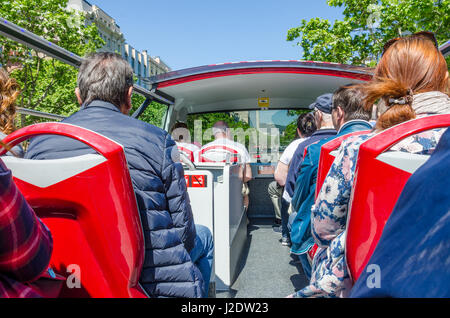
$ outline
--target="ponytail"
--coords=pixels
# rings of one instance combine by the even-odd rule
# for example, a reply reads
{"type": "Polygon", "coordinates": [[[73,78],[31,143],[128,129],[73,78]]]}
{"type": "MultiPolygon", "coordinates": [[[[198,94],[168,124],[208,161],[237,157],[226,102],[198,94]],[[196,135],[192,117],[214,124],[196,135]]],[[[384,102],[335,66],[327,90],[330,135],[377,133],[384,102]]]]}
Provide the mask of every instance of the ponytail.
{"type": "Polygon", "coordinates": [[[383,99],[387,109],[378,119],[375,128],[378,130],[383,130],[408,120],[416,118],[416,114],[412,107],[413,97],[414,92],[403,84],[394,80],[386,78],[376,79],[364,87],[366,94],[364,105],[365,110],[369,110],[375,102],[381,98],[383,99]]]}
{"type": "Polygon", "coordinates": [[[413,102],[413,95],[433,91],[446,92],[448,85],[447,65],[445,59],[436,47],[434,42],[427,37],[415,35],[411,35],[397,40],[385,51],[374,72],[374,77],[372,81],[364,85],[363,84],[366,95],[364,108],[369,109],[378,100],[382,99],[388,109],[378,118],[376,125],[376,129],[383,130],[399,123],[416,118],[416,114],[412,106],[413,102]]]}

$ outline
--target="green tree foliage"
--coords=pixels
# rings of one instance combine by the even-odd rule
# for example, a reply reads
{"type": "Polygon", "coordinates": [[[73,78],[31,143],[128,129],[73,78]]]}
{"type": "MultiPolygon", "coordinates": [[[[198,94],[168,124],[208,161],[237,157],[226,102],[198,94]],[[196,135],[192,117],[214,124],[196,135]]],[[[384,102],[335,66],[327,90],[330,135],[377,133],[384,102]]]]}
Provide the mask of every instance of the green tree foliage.
{"type": "MultiPolygon", "coordinates": [[[[163,120],[167,110],[167,106],[153,101],[139,117],[138,119],[143,121],[154,125],[161,128],[163,123],[163,120]]],[[[130,112],[130,115],[134,113],[145,101],[145,97],[137,94],[133,94],[132,99],[132,108],[130,112]]]]}
{"type": "MultiPolygon", "coordinates": [[[[78,105],[74,92],[76,85],[77,70],[73,67],[48,57],[32,49],[4,37],[0,36],[0,46],[1,50],[0,63],[8,69],[21,86],[21,95],[18,101],[18,106],[66,116],[78,110],[78,105]]],[[[2,0],[0,4],[0,16],[27,30],[68,50],[80,56],[93,52],[104,44],[99,35],[95,24],[85,25],[85,17],[72,10],[67,9],[67,0],[2,0]]],[[[26,124],[32,123],[31,119],[27,118],[26,124]]]]}
{"type": "Polygon", "coordinates": [[[310,112],[310,110],[308,109],[300,109],[298,110],[290,110],[289,109],[288,114],[292,116],[295,116],[295,118],[291,123],[287,125],[285,130],[283,134],[280,137],[280,144],[282,147],[286,147],[291,142],[295,139],[297,138],[297,119],[299,115],[310,112]]]}
{"type": "Polygon", "coordinates": [[[299,27],[289,29],[287,35],[287,41],[298,41],[295,43],[303,49],[303,59],[308,60],[324,61],[358,65],[375,66],[381,54],[384,43],[390,39],[407,34],[422,31],[430,31],[435,33],[440,45],[450,39],[450,0],[327,0],[328,5],[334,7],[344,7],[343,20],[337,20],[332,23],[326,19],[316,18],[307,21],[303,19],[299,27]]]}

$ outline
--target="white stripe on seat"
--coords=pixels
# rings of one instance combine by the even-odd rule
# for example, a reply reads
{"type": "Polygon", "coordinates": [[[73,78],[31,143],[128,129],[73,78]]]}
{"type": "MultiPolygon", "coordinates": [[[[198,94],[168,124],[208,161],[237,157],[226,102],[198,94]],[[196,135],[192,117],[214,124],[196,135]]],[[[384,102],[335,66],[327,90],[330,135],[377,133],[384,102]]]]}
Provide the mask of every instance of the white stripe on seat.
{"type": "Polygon", "coordinates": [[[411,153],[396,151],[388,151],[381,154],[376,159],[380,161],[397,168],[412,174],[429,159],[430,155],[413,154],[411,153]]]}
{"type": "Polygon", "coordinates": [[[10,156],[1,157],[5,164],[12,172],[13,176],[23,181],[41,188],[46,188],[83,172],[100,164],[106,161],[106,158],[97,154],[88,154],[80,156],[62,159],[42,160],[34,160],[17,158],[10,156]]]}

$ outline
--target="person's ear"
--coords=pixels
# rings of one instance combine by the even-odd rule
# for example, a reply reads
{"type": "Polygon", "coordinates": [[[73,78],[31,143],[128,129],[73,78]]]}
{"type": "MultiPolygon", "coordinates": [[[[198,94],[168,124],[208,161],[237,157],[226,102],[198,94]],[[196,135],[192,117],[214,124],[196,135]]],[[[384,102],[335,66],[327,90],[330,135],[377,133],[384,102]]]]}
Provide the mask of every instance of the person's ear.
{"type": "Polygon", "coordinates": [[[339,105],[336,110],[337,110],[338,119],[340,120],[344,118],[345,114],[343,110],[339,105]]]}
{"type": "Polygon", "coordinates": [[[322,115],[321,111],[316,111],[315,115],[316,125],[318,127],[320,127],[322,123],[322,115]]]}
{"type": "Polygon", "coordinates": [[[75,94],[78,102],[80,106],[84,103],[83,102],[81,98],[81,94],[79,88],[77,88],[79,87],[75,88],[75,94]]]}
{"type": "Polygon", "coordinates": [[[126,103],[124,111],[125,114],[129,114],[130,111],[132,107],[132,102],[133,86],[132,86],[128,89],[126,99],[126,103]]]}

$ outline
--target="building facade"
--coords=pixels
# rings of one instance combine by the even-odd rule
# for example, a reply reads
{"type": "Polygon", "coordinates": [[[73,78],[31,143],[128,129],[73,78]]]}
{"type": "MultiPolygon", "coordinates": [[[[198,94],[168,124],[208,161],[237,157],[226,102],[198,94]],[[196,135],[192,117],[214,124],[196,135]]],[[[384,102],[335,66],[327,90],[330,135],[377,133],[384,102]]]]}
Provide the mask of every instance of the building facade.
{"type": "Polygon", "coordinates": [[[100,52],[114,52],[123,55],[123,49],[125,42],[124,36],[120,29],[120,27],[112,17],[96,5],[91,5],[87,0],[68,0],[68,8],[84,13],[86,17],[86,24],[89,25],[94,22],[97,26],[100,37],[104,40],[105,44],[102,48],[99,49],[100,52]]]}
{"type": "Polygon", "coordinates": [[[170,67],[165,64],[158,55],[157,57],[152,57],[151,60],[152,65],[151,66],[151,76],[154,76],[162,73],[166,73],[171,71],[170,67]]]}
{"type": "Polygon", "coordinates": [[[100,37],[105,41],[105,45],[97,51],[104,52],[114,52],[119,54],[129,62],[137,79],[136,83],[140,86],[149,89],[148,78],[155,75],[171,71],[170,67],[162,61],[160,57],[151,57],[146,50],[140,52],[127,43],[124,36],[115,20],[98,6],[90,4],[87,0],[68,0],[68,8],[84,13],[86,16],[86,24],[96,23],[100,37]]]}

